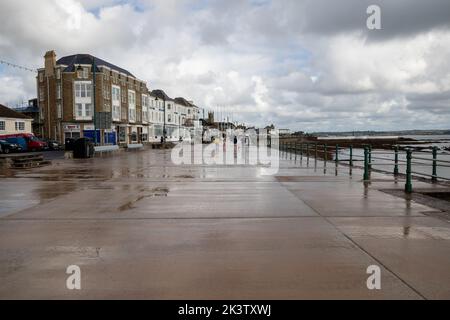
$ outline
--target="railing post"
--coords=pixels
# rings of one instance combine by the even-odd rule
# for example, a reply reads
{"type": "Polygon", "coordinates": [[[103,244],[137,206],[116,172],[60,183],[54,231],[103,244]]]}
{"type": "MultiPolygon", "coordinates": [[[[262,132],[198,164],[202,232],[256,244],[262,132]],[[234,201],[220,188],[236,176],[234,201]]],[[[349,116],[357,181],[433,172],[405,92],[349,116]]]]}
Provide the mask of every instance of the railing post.
{"type": "Polygon", "coordinates": [[[394,161],[395,159],[394,171],[394,175],[398,175],[399,173],[398,163],[399,157],[398,158],[399,152],[398,154],[399,148],[398,146],[395,146],[395,150],[394,148],[395,153],[395,157],[394,161]]]}
{"type": "Polygon", "coordinates": [[[309,143],[306,144],[307,159],[309,159],[309,143]]]}
{"type": "Polygon", "coordinates": [[[318,152],[318,145],[316,141],[315,146],[315,159],[317,162],[318,152]]]}
{"type": "Polygon", "coordinates": [[[368,148],[369,156],[369,170],[373,169],[372,168],[372,147],[370,144],[368,148]]]}
{"type": "Polygon", "coordinates": [[[406,152],[407,165],[406,166],[406,177],[405,192],[408,193],[412,193],[412,169],[411,165],[412,159],[412,150],[408,149],[406,152]]]}
{"type": "Polygon", "coordinates": [[[368,181],[369,179],[369,150],[367,146],[365,146],[364,149],[364,178],[363,176],[364,181],[368,181]]]}
{"type": "Polygon", "coordinates": [[[349,163],[350,167],[353,167],[353,148],[351,144],[349,147],[350,157],[350,161],[349,163]]]}
{"type": "Polygon", "coordinates": [[[297,155],[298,151],[298,142],[294,142],[294,154],[297,155]]]}
{"type": "Polygon", "coordinates": [[[290,141],[289,146],[290,160],[292,160],[292,149],[293,151],[292,145],[292,141],[291,143],[290,141]]]}
{"type": "Polygon", "coordinates": [[[335,161],[337,165],[339,161],[339,146],[340,145],[336,144],[335,149],[335,161]]]}
{"type": "Polygon", "coordinates": [[[327,153],[327,144],[324,144],[324,162],[326,166],[328,156],[327,153]]]}
{"type": "Polygon", "coordinates": [[[437,181],[437,146],[433,147],[433,156],[432,173],[432,181],[435,182],[437,181]]]}

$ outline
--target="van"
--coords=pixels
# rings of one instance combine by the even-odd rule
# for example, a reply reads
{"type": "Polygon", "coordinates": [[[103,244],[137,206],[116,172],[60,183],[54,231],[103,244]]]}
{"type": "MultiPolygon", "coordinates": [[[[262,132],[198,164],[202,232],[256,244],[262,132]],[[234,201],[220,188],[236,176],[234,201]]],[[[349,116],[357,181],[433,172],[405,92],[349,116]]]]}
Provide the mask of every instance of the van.
{"type": "Polygon", "coordinates": [[[47,144],[43,141],[39,139],[32,134],[11,134],[9,135],[2,135],[1,134],[0,139],[6,140],[11,139],[18,142],[13,142],[20,145],[24,151],[39,151],[43,150],[47,148],[47,144]],[[16,138],[20,140],[16,140],[13,138],[16,138]]]}
{"type": "Polygon", "coordinates": [[[10,137],[10,138],[3,139],[11,144],[17,145],[20,146],[21,150],[24,151],[28,151],[27,142],[24,138],[20,137],[10,137]]]}

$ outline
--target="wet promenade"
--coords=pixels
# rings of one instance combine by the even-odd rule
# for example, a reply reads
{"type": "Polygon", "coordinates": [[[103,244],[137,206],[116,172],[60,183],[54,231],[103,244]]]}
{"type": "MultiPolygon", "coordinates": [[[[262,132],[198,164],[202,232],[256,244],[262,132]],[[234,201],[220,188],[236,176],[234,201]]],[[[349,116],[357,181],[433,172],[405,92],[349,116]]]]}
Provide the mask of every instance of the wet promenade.
{"type": "Polygon", "coordinates": [[[390,176],[374,173],[372,183],[364,188],[361,171],[354,169],[351,177],[347,166],[336,169],[330,163],[325,173],[321,162],[315,169],[313,160],[307,165],[305,160],[282,158],[279,173],[274,176],[262,176],[260,167],[236,166],[174,166],[170,160],[170,151],[147,150],[121,154],[117,156],[82,160],[55,160],[52,166],[14,173],[0,172],[0,298],[89,299],[107,298],[144,299],[352,299],[427,299],[450,298],[450,222],[436,215],[435,209],[385,193],[380,189],[403,189],[404,181],[396,181],[390,176]],[[67,290],[66,285],[66,267],[77,264],[81,269],[81,290],[67,290]],[[374,264],[381,268],[381,290],[368,290],[366,268],[374,264]]]}

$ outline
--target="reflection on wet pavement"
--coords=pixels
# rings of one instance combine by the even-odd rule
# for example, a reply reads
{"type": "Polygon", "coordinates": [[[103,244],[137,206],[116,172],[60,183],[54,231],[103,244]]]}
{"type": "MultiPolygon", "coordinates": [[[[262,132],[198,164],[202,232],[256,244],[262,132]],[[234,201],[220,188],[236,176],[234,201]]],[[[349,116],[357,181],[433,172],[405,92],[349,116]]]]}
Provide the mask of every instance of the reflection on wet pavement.
{"type": "Polygon", "coordinates": [[[450,298],[450,227],[447,222],[425,215],[435,209],[385,193],[378,189],[402,189],[404,182],[374,172],[372,183],[364,186],[360,169],[330,165],[305,159],[283,159],[277,176],[264,176],[260,167],[242,166],[173,165],[170,160],[170,150],[146,150],[83,160],[55,160],[51,166],[24,171],[2,172],[0,188],[0,298],[87,298],[264,299],[339,298],[396,299],[450,298]],[[65,268],[73,264],[80,265],[83,275],[83,290],[76,292],[65,290],[65,268]],[[366,288],[366,267],[375,264],[382,268],[382,290],[372,291],[366,288]]]}

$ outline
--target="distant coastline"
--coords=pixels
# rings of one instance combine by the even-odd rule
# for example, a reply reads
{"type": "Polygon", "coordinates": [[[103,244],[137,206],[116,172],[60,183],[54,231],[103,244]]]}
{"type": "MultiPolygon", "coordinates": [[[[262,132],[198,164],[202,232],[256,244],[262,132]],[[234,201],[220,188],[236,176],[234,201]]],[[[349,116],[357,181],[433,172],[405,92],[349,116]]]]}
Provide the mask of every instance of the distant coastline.
{"type": "Polygon", "coordinates": [[[429,136],[435,135],[433,136],[440,135],[450,135],[450,129],[445,129],[441,130],[412,130],[390,131],[355,131],[333,132],[315,132],[311,133],[312,136],[319,137],[344,137],[348,139],[354,137],[379,137],[383,136],[394,137],[417,136],[424,136],[431,135],[429,136]]]}

